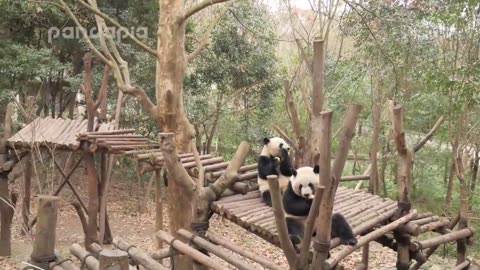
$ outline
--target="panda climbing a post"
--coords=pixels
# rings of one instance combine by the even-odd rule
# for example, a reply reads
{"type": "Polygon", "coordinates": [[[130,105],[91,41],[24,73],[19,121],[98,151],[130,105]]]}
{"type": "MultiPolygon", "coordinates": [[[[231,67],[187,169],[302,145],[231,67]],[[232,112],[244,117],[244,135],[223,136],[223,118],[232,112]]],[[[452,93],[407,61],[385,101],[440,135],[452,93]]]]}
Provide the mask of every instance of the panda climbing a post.
{"type": "MultiPolygon", "coordinates": [[[[319,185],[319,167],[318,165],[313,168],[308,166],[299,168],[298,170],[294,171],[287,188],[283,195],[282,200],[286,217],[287,228],[290,239],[294,245],[298,245],[302,241],[304,234],[304,226],[312,204],[315,190],[319,185]]],[[[352,229],[342,214],[337,213],[332,216],[331,233],[331,237],[334,238],[339,237],[343,245],[356,245],[357,241],[353,234],[352,229]]]]}
{"type": "Polygon", "coordinates": [[[289,155],[290,147],[282,138],[276,137],[271,138],[264,138],[263,142],[264,144],[258,160],[258,175],[257,182],[259,186],[259,190],[264,201],[268,206],[272,206],[271,196],[267,179],[267,175],[277,175],[281,192],[284,191],[287,187],[293,172],[293,166],[289,155]]]}

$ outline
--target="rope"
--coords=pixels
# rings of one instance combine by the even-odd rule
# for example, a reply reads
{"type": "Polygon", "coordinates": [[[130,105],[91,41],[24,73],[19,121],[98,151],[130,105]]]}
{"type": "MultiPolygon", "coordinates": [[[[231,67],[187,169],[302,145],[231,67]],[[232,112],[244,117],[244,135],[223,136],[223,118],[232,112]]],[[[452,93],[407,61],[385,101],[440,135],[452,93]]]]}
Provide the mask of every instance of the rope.
{"type": "Polygon", "coordinates": [[[209,222],[207,221],[201,221],[199,222],[192,222],[191,225],[191,229],[195,232],[207,231],[209,228],[209,222]]]}
{"type": "Polygon", "coordinates": [[[56,256],[54,255],[52,256],[48,256],[36,258],[32,258],[32,260],[39,263],[52,262],[56,260],[56,256]]]}
{"type": "Polygon", "coordinates": [[[329,242],[325,242],[314,240],[313,243],[312,247],[317,251],[320,252],[326,252],[330,250],[330,244],[329,242]]]}
{"type": "Polygon", "coordinates": [[[95,258],[92,254],[88,254],[81,260],[81,264],[80,268],[81,270],[86,269],[86,260],[89,258],[87,257],[91,257],[95,258]]]}

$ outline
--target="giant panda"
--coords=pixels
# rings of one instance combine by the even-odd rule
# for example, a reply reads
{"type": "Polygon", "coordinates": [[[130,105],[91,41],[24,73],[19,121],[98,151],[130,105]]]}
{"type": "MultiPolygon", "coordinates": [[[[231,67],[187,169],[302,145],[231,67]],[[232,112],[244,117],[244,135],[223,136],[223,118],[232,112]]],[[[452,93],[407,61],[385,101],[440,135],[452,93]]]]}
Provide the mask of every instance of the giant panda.
{"type": "Polygon", "coordinates": [[[267,179],[267,175],[277,175],[279,183],[280,189],[282,192],[287,188],[289,180],[292,175],[293,169],[289,154],[290,147],[282,138],[276,137],[271,138],[264,138],[263,142],[264,145],[258,159],[258,175],[257,182],[259,186],[259,190],[264,201],[268,206],[272,206],[271,196],[267,179]]]}
{"type": "MultiPolygon", "coordinates": [[[[309,213],[313,200],[315,191],[319,184],[319,167],[318,165],[313,168],[308,166],[299,168],[298,170],[294,171],[287,188],[283,195],[282,200],[286,217],[287,229],[291,240],[294,245],[298,244],[302,241],[304,234],[304,224],[309,213]]],[[[337,213],[332,216],[331,235],[332,238],[339,237],[343,245],[356,245],[357,241],[353,234],[352,229],[344,217],[341,214],[337,213]]]]}

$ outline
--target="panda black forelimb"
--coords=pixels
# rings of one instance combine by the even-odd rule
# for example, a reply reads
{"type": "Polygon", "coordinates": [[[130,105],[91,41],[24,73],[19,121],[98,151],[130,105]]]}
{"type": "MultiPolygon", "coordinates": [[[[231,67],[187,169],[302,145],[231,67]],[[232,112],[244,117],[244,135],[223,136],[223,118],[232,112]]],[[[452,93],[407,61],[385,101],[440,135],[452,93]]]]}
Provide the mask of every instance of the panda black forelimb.
{"type": "Polygon", "coordinates": [[[262,198],[265,203],[266,204],[270,207],[272,207],[272,201],[271,194],[269,190],[264,191],[261,195],[262,197],[262,198]]]}
{"type": "Polygon", "coordinates": [[[293,173],[294,169],[287,149],[282,148],[281,151],[281,159],[279,165],[279,170],[281,175],[287,176],[289,177],[293,175],[293,173]]]}
{"type": "Polygon", "coordinates": [[[304,223],[298,220],[286,217],[287,230],[290,238],[291,242],[295,245],[299,244],[302,240],[304,235],[304,223]]]}
{"type": "Polygon", "coordinates": [[[338,213],[332,215],[331,232],[331,238],[334,238],[339,237],[343,245],[348,245],[353,246],[357,244],[357,240],[354,235],[351,227],[348,223],[344,216],[338,213]]]}
{"type": "Polygon", "coordinates": [[[258,177],[262,179],[267,180],[267,176],[270,175],[278,175],[277,171],[276,170],[276,162],[273,158],[266,156],[259,156],[258,161],[258,177]]]}

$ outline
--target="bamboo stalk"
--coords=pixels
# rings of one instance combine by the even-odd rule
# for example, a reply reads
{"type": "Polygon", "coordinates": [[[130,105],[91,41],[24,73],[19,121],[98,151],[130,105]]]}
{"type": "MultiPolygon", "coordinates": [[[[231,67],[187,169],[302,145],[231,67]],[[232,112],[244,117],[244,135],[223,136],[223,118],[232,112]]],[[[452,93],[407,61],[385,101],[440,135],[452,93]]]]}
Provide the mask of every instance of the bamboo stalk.
{"type": "Polygon", "coordinates": [[[352,181],[367,180],[370,178],[370,175],[353,175],[349,176],[342,176],[340,179],[340,181],[344,182],[348,181],[352,181]]]}

